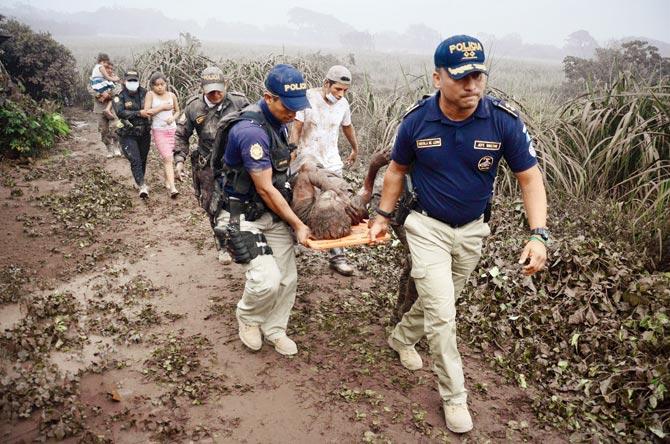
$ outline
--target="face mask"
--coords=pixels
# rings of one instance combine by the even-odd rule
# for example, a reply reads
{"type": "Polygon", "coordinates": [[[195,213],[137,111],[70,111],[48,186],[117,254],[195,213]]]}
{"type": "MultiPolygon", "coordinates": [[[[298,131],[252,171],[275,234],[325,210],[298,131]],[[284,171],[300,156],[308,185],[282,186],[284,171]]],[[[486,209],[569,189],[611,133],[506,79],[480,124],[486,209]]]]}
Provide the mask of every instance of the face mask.
{"type": "Polygon", "coordinates": [[[134,92],[138,90],[139,86],[139,82],[137,81],[126,81],[125,84],[126,89],[131,92],[134,92]]]}
{"type": "Polygon", "coordinates": [[[337,103],[338,99],[331,93],[328,93],[326,96],[327,101],[332,104],[333,104],[337,103]]]}

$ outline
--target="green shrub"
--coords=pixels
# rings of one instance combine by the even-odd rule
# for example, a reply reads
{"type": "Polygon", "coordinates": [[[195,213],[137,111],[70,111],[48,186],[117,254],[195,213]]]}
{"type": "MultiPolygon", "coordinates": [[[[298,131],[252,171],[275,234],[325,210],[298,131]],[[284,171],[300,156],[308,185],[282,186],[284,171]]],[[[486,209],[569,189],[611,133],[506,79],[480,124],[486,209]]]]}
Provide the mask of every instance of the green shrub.
{"type": "Polygon", "coordinates": [[[47,33],[36,33],[27,26],[15,20],[11,20],[4,22],[0,22],[0,31],[12,36],[0,46],[0,59],[14,81],[21,84],[32,98],[36,100],[47,99],[69,104],[76,93],[78,87],[78,78],[76,62],[70,50],[56,41],[47,33]]]}
{"type": "Polygon", "coordinates": [[[70,129],[67,123],[59,113],[40,108],[33,100],[27,97],[23,97],[20,103],[10,100],[5,100],[0,107],[0,156],[5,156],[13,158],[20,157],[34,156],[51,148],[56,141],[70,133],[70,129]]]}

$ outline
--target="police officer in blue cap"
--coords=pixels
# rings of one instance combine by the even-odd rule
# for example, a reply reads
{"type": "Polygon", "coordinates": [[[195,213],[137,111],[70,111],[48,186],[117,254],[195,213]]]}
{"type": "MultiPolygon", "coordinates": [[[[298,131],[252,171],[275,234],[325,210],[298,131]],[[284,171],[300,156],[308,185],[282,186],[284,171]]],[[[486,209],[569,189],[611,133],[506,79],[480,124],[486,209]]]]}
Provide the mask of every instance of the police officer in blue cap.
{"type": "Polygon", "coordinates": [[[297,346],[286,334],[287,323],[295,300],[297,276],[291,227],[299,243],[305,243],[311,232],[290,208],[291,192],[288,174],[292,148],[288,142],[287,124],[295,118],[296,112],[310,107],[306,97],[307,85],[302,74],[292,65],[280,64],[272,68],[265,81],[265,91],[261,100],[243,109],[239,115],[223,119],[213,148],[212,163],[214,174],[223,190],[223,198],[215,229],[223,238],[235,262],[245,264],[247,281],[236,311],[241,342],[252,350],[260,350],[263,337],[282,355],[297,354],[297,346]]]}
{"type": "Polygon", "coordinates": [[[487,73],[483,46],[479,40],[466,35],[457,35],[444,40],[435,51],[433,81],[438,91],[409,110],[398,129],[390,165],[385,175],[382,196],[370,234],[371,240],[386,230],[397,200],[402,191],[405,174],[411,174],[418,202],[405,220],[405,228],[412,259],[412,275],[418,292],[418,299],[397,325],[388,339],[389,346],[399,354],[402,365],[411,370],[422,368],[422,359],[413,346],[426,334],[444,407],[446,425],[452,432],[461,433],[469,432],[473,426],[468,407],[461,360],[457,347],[455,302],[467,279],[479,261],[483,239],[491,232],[484,218],[500,160],[504,158],[519,180],[530,231],[519,260],[524,275],[530,275],[544,268],[547,254],[546,194],[531,138],[517,112],[503,101],[484,95],[487,73]]]}

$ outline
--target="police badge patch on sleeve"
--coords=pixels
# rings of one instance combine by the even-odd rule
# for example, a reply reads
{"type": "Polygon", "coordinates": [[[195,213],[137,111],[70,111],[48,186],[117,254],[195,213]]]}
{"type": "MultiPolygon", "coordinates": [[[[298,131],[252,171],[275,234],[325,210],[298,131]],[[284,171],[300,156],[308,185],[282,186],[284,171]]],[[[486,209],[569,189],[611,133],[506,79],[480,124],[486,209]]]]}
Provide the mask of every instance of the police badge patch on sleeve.
{"type": "Polygon", "coordinates": [[[250,157],[255,160],[260,160],[263,156],[263,149],[261,145],[257,143],[254,143],[250,148],[250,157]]]}

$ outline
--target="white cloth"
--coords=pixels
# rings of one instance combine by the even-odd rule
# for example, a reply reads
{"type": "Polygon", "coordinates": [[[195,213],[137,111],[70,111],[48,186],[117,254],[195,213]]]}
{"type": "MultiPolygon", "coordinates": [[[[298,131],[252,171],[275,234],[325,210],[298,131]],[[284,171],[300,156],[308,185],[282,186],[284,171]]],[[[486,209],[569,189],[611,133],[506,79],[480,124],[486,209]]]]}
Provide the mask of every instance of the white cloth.
{"type": "Polygon", "coordinates": [[[105,78],[101,71],[102,64],[97,64],[93,67],[91,75],[90,80],[94,80],[99,79],[105,80],[105,78]]]}
{"type": "MultiPolygon", "coordinates": [[[[173,119],[172,123],[167,123],[167,119],[173,116],[174,109],[170,109],[172,110],[161,111],[152,117],[152,128],[157,129],[176,128],[176,124],[173,119]]],[[[152,93],[152,108],[156,108],[165,103],[167,103],[174,106],[173,100],[171,94],[166,93],[167,99],[162,99],[154,93],[152,93]]]]}
{"type": "Polygon", "coordinates": [[[343,163],[338,150],[338,141],[340,126],[351,126],[351,113],[349,103],[344,96],[334,104],[327,103],[322,94],[322,88],[312,88],[307,91],[307,97],[312,107],[296,113],[296,120],[303,122],[303,127],[300,139],[298,143],[300,155],[290,170],[297,171],[305,156],[312,155],[326,170],[337,173],[342,171],[343,163]]]}

